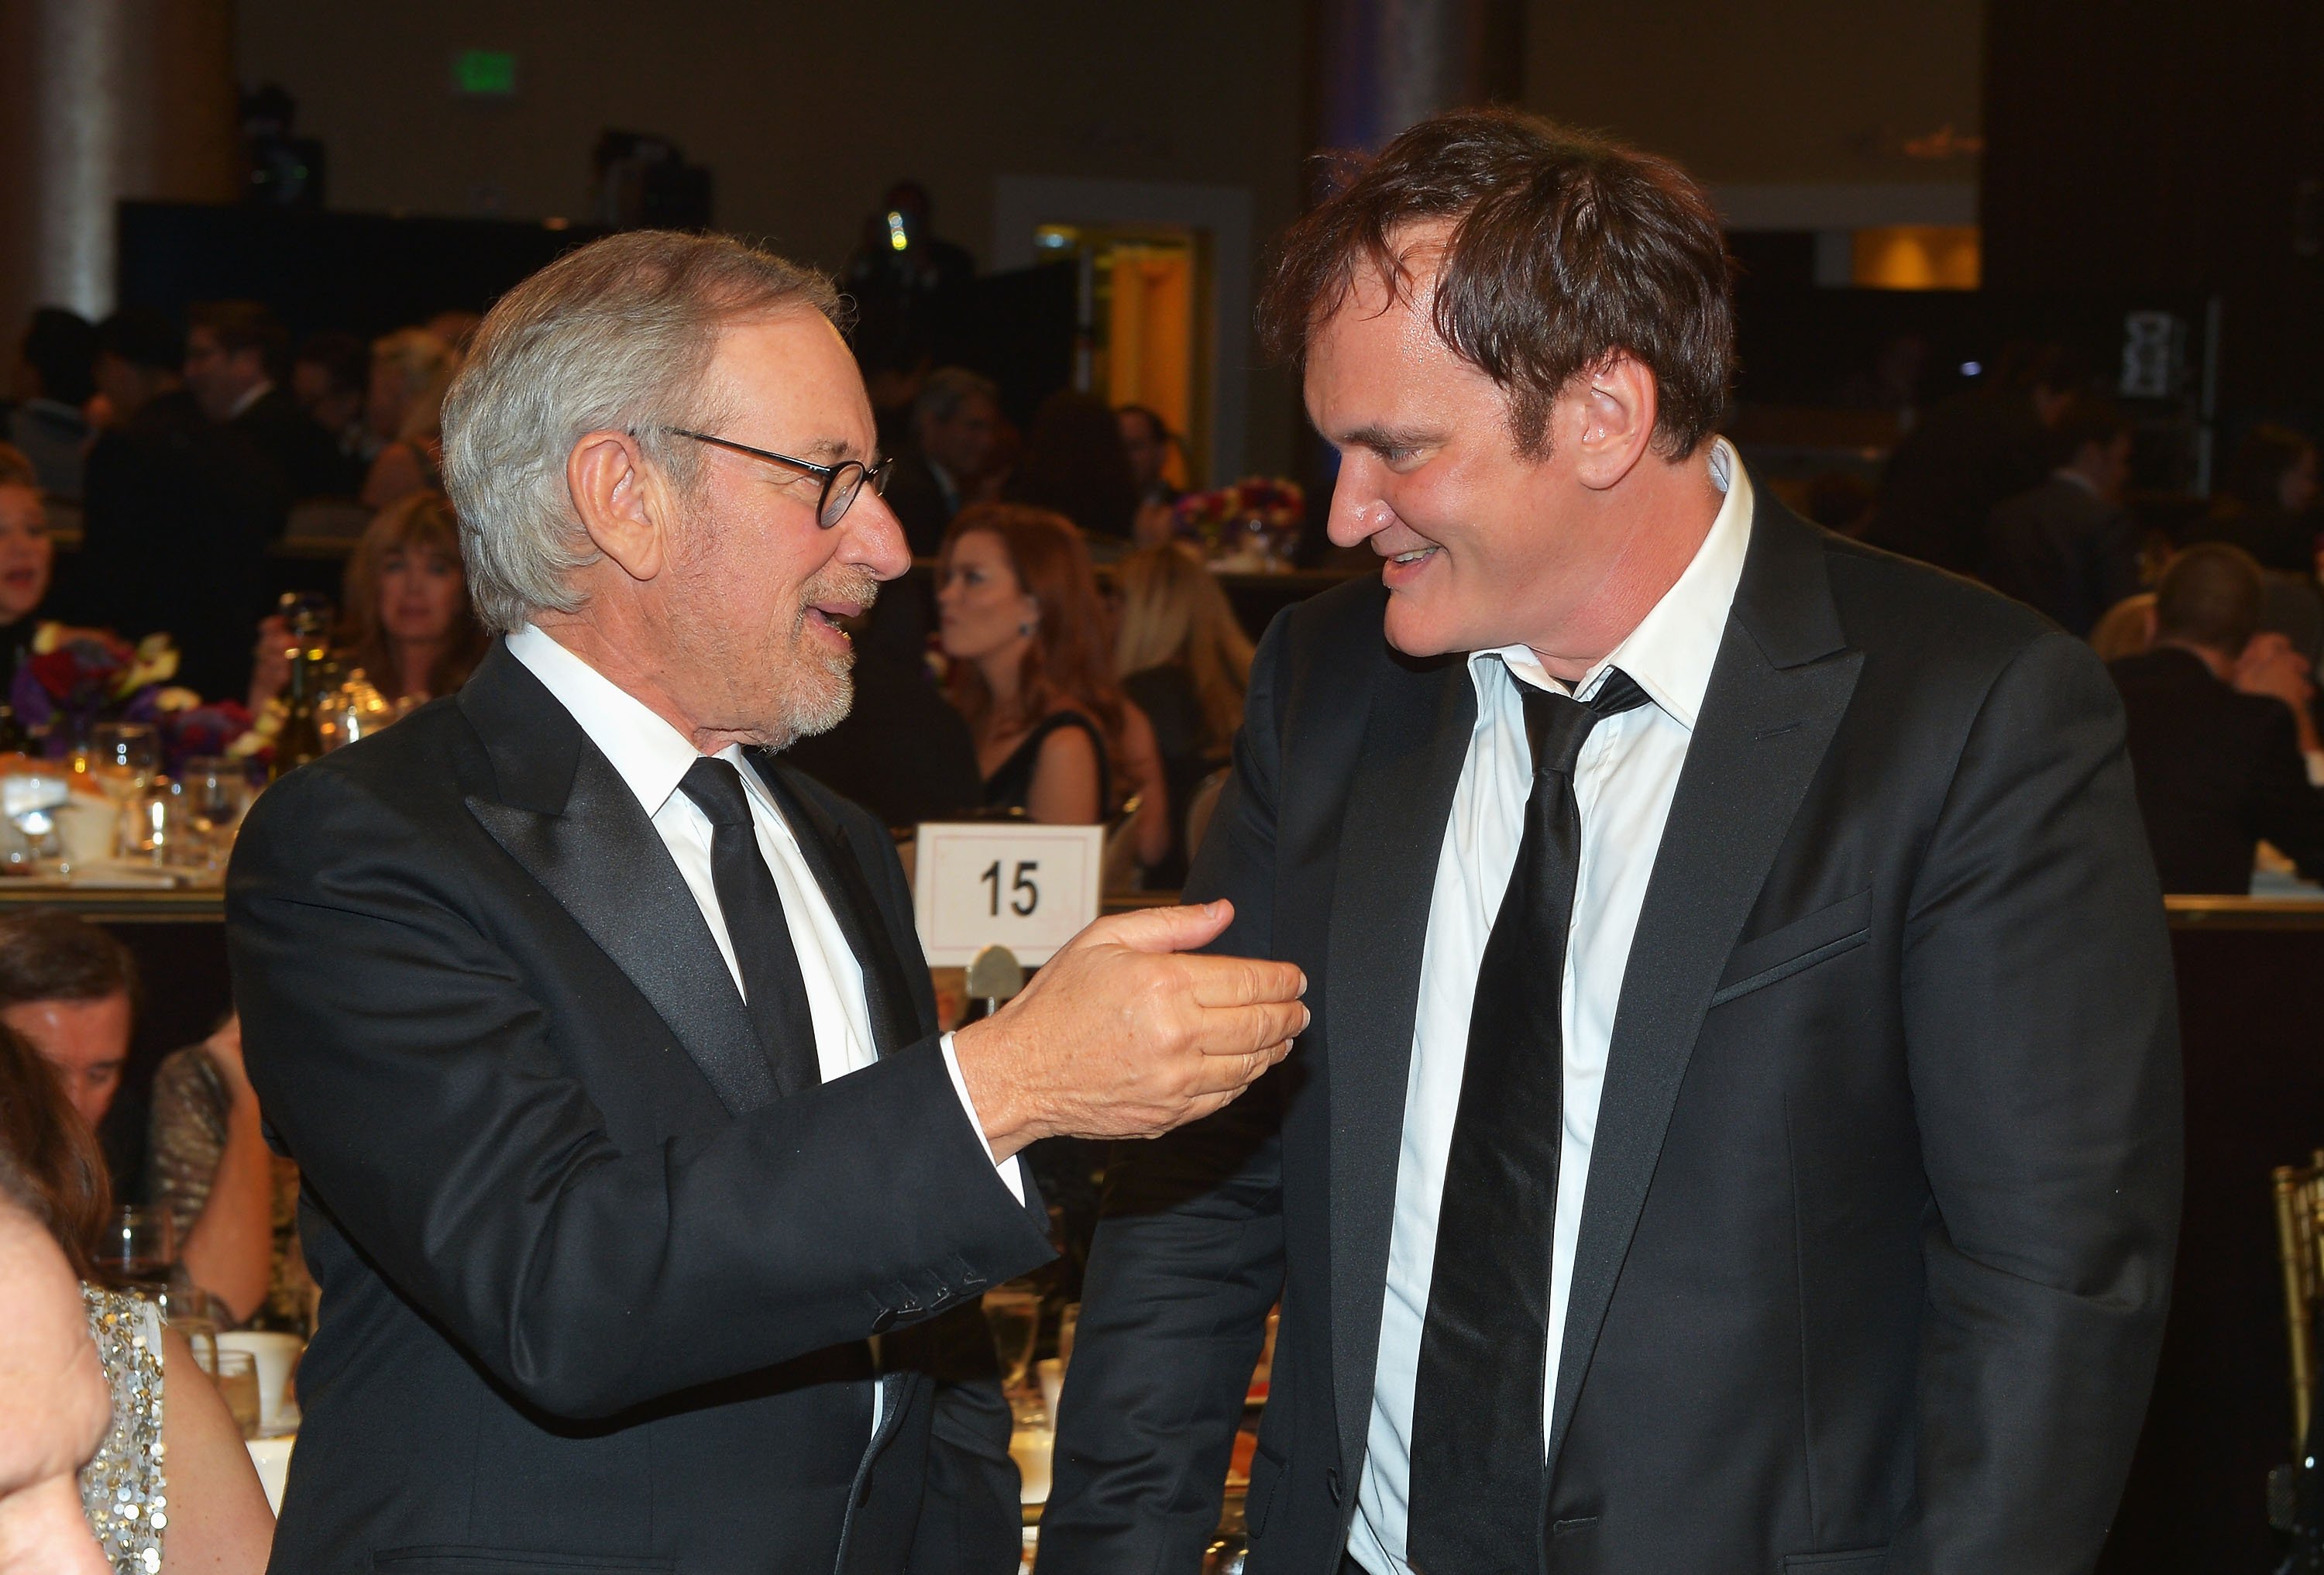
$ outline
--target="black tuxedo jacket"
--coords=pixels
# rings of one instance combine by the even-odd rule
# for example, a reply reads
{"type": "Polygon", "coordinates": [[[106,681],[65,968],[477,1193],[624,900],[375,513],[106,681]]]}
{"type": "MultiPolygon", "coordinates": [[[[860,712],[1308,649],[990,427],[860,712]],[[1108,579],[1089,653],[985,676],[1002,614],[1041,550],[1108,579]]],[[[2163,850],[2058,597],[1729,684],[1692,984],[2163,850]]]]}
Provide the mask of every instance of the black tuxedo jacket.
{"type": "Polygon", "coordinates": [[[229,945],[250,1072],[274,1135],[302,1168],[301,1239],[322,1293],[319,1329],[299,1376],[305,1419],[274,1544],[274,1570],[340,1572],[1010,1570],[1019,1553],[1015,1475],[977,1294],[1050,1256],[1038,1196],[1020,1208],[996,1174],[943,1065],[908,892],[886,833],[864,813],[770,760],[760,760],[862,965],[879,1062],[794,1099],[779,1099],[745,1009],[687,886],[629,788],[537,678],[497,644],[462,693],[281,780],[254,806],[228,877],[229,945]],[[884,1415],[873,1436],[873,1383],[883,1385],[884,1415]]]}
{"type": "Polygon", "coordinates": [[[2324,879],[2324,794],[2310,784],[2290,707],[2273,697],[2242,694],[2215,677],[2200,658],[2182,649],[2163,648],[2114,662],[2108,668],[2123,698],[2138,799],[2165,891],[2241,895],[2250,891],[2256,843],[2264,837],[2294,861],[2308,879],[2324,879]]]}
{"type": "MultiPolygon", "coordinates": [[[[2164,1313],[2181,1187],[2180,1083],[2170,957],[2110,684],[2088,649],[2001,597],[1808,527],[1761,489],[1745,567],[1638,921],[1609,1052],[1554,1397],[1545,1569],[1596,1575],[1897,1575],[1976,1570],[2043,1575],[2089,1568],[2116,1503],[2149,1387],[2164,1313]]],[[[1270,1303],[1283,1318],[1247,1505],[1253,1575],[1332,1575],[1355,1508],[1370,1411],[1419,972],[1434,876],[1475,711],[1464,663],[1399,659],[1382,642],[1382,588],[1366,581],[1279,617],[1256,665],[1234,773],[1190,881],[1190,898],[1232,898],[1237,917],[1220,947],[1298,962],[1314,1019],[1286,1064],[1222,1116],[1144,1150],[1116,1175],[1090,1267],[1042,1539],[1041,1574],[1194,1569],[1270,1303]]]]}

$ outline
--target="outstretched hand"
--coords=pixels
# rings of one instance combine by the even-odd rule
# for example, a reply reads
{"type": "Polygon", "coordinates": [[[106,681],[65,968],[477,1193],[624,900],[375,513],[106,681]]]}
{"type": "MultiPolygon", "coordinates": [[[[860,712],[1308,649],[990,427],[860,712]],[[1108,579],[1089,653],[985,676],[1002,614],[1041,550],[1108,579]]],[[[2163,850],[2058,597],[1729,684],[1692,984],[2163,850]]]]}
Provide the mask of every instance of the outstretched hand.
{"type": "Polygon", "coordinates": [[[1084,929],[1036,973],[1026,990],[994,1016],[958,1031],[954,1045],[969,1093],[996,1157],[1006,1157],[1039,1138],[1061,1135],[1099,1139],[1154,1137],[1221,1109],[1284,1056],[1308,1022],[1303,972],[1292,964],[1254,959],[1187,954],[1222,934],[1233,916],[1230,903],[1152,908],[1101,919],[1084,929]]]}

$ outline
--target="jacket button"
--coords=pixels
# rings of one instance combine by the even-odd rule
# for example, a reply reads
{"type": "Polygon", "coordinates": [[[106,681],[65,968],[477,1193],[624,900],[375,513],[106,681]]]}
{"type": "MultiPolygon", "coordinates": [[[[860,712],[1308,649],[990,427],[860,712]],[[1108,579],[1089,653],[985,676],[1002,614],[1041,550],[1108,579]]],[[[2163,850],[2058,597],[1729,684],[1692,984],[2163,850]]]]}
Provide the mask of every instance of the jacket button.
{"type": "Polygon", "coordinates": [[[1326,1469],[1325,1483],[1328,1495],[1334,1506],[1342,1505],[1343,1496],[1341,1475],[1336,1467],[1326,1469]]]}

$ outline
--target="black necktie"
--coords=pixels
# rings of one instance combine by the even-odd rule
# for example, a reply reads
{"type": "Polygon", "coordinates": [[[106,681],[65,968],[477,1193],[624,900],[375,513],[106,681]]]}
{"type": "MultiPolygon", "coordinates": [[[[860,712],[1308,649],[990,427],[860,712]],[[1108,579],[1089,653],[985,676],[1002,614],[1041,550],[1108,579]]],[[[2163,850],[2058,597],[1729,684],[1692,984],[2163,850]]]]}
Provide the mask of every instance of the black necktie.
{"type": "Polygon", "coordinates": [[[822,1082],[814,1027],[800,967],[777,887],[758,844],[748,797],[737,769],[725,760],[707,756],[698,759],[681,779],[680,788],[713,824],[712,862],[714,884],[761,1045],[782,1096],[790,1097],[822,1082]]]}
{"type": "Polygon", "coordinates": [[[1647,699],[1633,680],[1614,668],[1590,704],[1522,686],[1535,769],[1519,850],[1479,970],[1458,1108],[1441,1200],[1431,1285],[1418,1359],[1411,1437],[1406,1559],[1417,1575],[1492,1575],[1538,1569],[1546,1530],[1547,1483],[1544,1424],[1552,1250],[1562,1134],[1562,985],[1581,847],[1581,824],[1572,771],[1593,723],[1647,699]]]}

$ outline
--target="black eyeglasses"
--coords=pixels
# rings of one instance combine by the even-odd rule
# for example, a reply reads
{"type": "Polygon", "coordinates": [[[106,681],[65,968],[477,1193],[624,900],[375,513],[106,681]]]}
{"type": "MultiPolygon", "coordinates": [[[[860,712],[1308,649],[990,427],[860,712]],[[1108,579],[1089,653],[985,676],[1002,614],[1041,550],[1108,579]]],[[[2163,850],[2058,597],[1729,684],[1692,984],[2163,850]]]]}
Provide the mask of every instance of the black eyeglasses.
{"type": "Polygon", "coordinates": [[[867,480],[876,495],[882,495],[894,463],[890,457],[871,465],[851,458],[834,465],[825,465],[689,429],[669,428],[666,432],[795,468],[818,479],[821,485],[816,517],[819,529],[831,530],[844,518],[867,480]]]}

